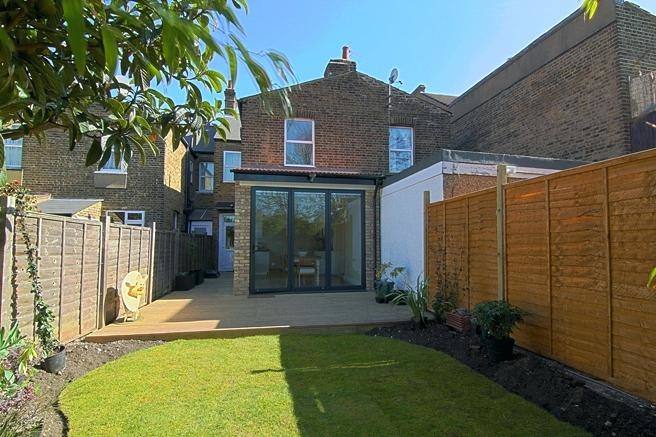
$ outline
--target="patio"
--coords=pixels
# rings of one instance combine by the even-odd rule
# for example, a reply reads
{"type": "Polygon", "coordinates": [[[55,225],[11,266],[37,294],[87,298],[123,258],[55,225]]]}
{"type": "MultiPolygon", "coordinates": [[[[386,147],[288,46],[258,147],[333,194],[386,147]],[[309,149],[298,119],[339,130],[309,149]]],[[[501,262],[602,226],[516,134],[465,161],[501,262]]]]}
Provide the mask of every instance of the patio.
{"type": "Polygon", "coordinates": [[[368,330],[375,326],[408,320],[411,314],[406,306],[375,304],[372,292],[336,292],[326,293],[245,295],[235,296],[232,292],[232,274],[223,274],[220,278],[206,279],[204,283],[191,290],[172,292],[142,309],[139,320],[125,323],[121,319],[87,336],[85,341],[102,342],[130,339],[150,340],[155,339],[169,340],[187,338],[237,337],[247,335],[290,332],[358,332],[368,330]]]}

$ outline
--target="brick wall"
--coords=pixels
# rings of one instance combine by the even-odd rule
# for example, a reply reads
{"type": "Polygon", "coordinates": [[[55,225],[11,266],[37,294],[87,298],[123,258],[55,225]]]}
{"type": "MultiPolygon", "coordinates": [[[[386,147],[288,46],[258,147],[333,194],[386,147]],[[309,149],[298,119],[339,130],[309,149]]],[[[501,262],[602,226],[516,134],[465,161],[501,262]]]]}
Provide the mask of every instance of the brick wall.
{"type": "MultiPolygon", "coordinates": [[[[193,161],[193,168],[191,176],[191,181],[189,181],[190,189],[190,195],[192,208],[214,208],[214,200],[215,192],[199,192],[199,168],[201,162],[214,162],[214,153],[198,153],[197,156],[193,161]]],[[[215,163],[214,189],[216,191],[217,183],[218,168],[215,163]]]]}
{"type": "Polygon", "coordinates": [[[251,188],[247,186],[243,186],[238,181],[235,185],[235,212],[236,216],[235,225],[234,254],[234,262],[233,291],[235,295],[249,294],[250,280],[250,246],[251,188]]]}
{"type": "Polygon", "coordinates": [[[241,143],[235,142],[230,142],[226,143],[222,142],[217,142],[217,153],[214,154],[214,160],[216,172],[215,179],[215,191],[214,202],[235,202],[235,184],[232,182],[223,182],[223,165],[224,151],[242,151],[241,143]]]}
{"type": "MultiPolygon", "coordinates": [[[[293,116],[313,119],[315,123],[315,164],[317,168],[349,169],[368,174],[383,174],[388,172],[388,125],[410,126],[414,128],[415,148],[415,162],[430,155],[435,150],[447,146],[449,139],[449,113],[428,102],[397,89],[393,89],[392,110],[388,113],[388,88],[386,84],[360,73],[351,72],[293,86],[290,98],[293,108],[293,116]]],[[[241,100],[241,111],[243,152],[242,161],[244,165],[282,166],[284,162],[284,114],[274,109],[274,116],[264,111],[258,96],[241,100]]]]}
{"type": "Polygon", "coordinates": [[[630,133],[628,76],[637,74],[639,69],[656,69],[656,41],[653,37],[656,27],[655,17],[631,3],[616,4],[609,2],[602,4],[603,12],[590,23],[579,16],[561,23],[514,58],[482,81],[453,103],[452,146],[457,149],[588,160],[601,160],[630,152],[630,133]],[[530,65],[535,57],[557,51],[558,45],[570,38],[581,38],[577,43],[560,55],[552,56],[548,62],[508,86],[489,87],[490,83],[512,73],[513,64],[530,65]],[[478,91],[488,85],[487,96],[472,105],[472,90],[478,91]],[[601,27],[589,36],[585,35],[595,24],[601,27]]]}
{"type": "Polygon", "coordinates": [[[185,152],[184,147],[179,147],[174,152],[171,144],[162,140],[157,142],[160,152],[157,156],[148,155],[144,165],[136,153],[129,166],[126,189],[95,188],[94,183],[95,166],[85,167],[85,158],[90,142],[81,143],[71,152],[68,148],[68,134],[61,130],[48,130],[45,142],[40,143],[36,138],[31,137],[25,138],[23,148],[23,180],[25,185],[36,193],[48,193],[57,198],[103,198],[102,211],[118,209],[144,210],[146,226],[155,220],[160,229],[172,229],[174,210],[182,212],[184,205],[184,195],[182,191],[183,175],[182,163],[185,152]]]}

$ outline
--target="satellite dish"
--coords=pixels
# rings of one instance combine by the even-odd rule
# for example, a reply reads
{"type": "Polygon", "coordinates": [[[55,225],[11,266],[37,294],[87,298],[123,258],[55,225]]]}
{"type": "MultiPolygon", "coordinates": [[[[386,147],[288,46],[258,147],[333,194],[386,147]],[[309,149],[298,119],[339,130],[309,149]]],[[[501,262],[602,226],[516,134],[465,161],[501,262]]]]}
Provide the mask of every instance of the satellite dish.
{"type": "Polygon", "coordinates": [[[145,296],[147,275],[143,275],[138,271],[132,271],[126,275],[122,282],[120,291],[122,300],[127,313],[125,318],[126,322],[131,315],[133,321],[137,319],[142,296],[145,296]]]}
{"type": "Polygon", "coordinates": [[[398,78],[398,72],[397,68],[393,68],[390,74],[389,79],[389,83],[392,84],[396,82],[398,78]]]}

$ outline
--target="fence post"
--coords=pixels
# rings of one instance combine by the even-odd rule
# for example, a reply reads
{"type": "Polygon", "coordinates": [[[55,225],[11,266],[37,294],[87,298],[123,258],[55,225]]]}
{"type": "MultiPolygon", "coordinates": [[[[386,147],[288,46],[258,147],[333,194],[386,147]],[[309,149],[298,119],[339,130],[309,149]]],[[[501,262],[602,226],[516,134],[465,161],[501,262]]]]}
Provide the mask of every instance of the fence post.
{"type": "Polygon", "coordinates": [[[147,303],[150,304],[153,299],[153,289],[155,270],[155,255],[156,233],[156,222],[152,222],[151,226],[150,235],[149,259],[148,278],[149,283],[148,290],[147,303]]]}
{"type": "Polygon", "coordinates": [[[2,269],[0,287],[0,326],[4,326],[6,321],[5,316],[12,292],[11,275],[13,264],[13,244],[14,240],[15,208],[15,198],[5,196],[0,199],[0,268],[2,269]]]}
{"type": "Polygon", "coordinates": [[[424,263],[423,270],[424,279],[427,280],[428,276],[428,261],[429,233],[428,229],[429,223],[429,215],[430,195],[430,191],[425,190],[427,191],[423,191],[423,237],[424,241],[423,248],[424,263]]]}
{"type": "Polygon", "coordinates": [[[504,186],[507,182],[507,167],[504,165],[497,165],[496,209],[497,235],[497,271],[498,293],[498,300],[502,301],[506,300],[505,277],[506,276],[505,267],[505,209],[504,186]]]}
{"type": "Polygon", "coordinates": [[[98,330],[105,326],[105,296],[107,288],[107,263],[109,251],[109,246],[110,226],[111,220],[109,215],[106,215],[101,227],[102,237],[101,268],[101,274],[100,289],[98,295],[98,318],[97,322],[98,330]]]}

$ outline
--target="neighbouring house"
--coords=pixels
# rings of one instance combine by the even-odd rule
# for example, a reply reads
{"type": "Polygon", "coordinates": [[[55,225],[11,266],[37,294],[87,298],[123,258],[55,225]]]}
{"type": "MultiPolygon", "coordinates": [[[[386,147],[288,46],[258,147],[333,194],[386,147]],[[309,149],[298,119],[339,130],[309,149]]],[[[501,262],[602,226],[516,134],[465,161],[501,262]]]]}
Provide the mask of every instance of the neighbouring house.
{"type": "MultiPolygon", "coordinates": [[[[645,128],[631,135],[631,127],[638,114],[632,116],[629,80],[656,70],[656,17],[633,3],[622,1],[601,1],[594,19],[586,21],[579,9],[548,31],[464,93],[447,104],[452,114],[450,148],[464,150],[537,156],[594,161],[610,158],[656,146],[654,132],[645,128]]],[[[656,107],[651,92],[651,112],[656,107]]]]}
{"type": "Polygon", "coordinates": [[[128,164],[115,165],[112,157],[102,169],[84,166],[87,149],[84,143],[69,152],[67,132],[61,130],[48,130],[44,142],[39,142],[34,136],[18,141],[21,150],[11,150],[7,166],[13,170],[13,178],[21,180],[25,186],[44,200],[37,205],[42,211],[61,215],[98,219],[108,215],[113,221],[131,225],[146,226],[155,221],[160,229],[182,229],[184,218],[183,166],[187,149],[182,144],[174,148],[170,140],[159,139],[157,143],[160,153],[156,156],[149,156],[144,165],[137,157],[128,164]]]}
{"type": "Polygon", "coordinates": [[[380,183],[385,175],[402,171],[448,144],[450,114],[441,103],[407,93],[358,71],[345,46],[342,58],[329,61],[322,78],[292,86],[289,95],[293,113],[287,116],[280,108],[265,109],[261,94],[240,99],[242,158],[240,167],[234,169],[235,191],[234,292],[238,294],[278,291],[354,290],[371,289],[378,244],[377,239],[379,216],[377,208],[380,183]]]}
{"type": "MultiPolygon", "coordinates": [[[[187,204],[185,210],[187,221],[186,230],[190,232],[217,236],[218,271],[233,271],[234,223],[234,207],[235,197],[233,169],[241,166],[241,119],[227,115],[228,129],[225,140],[220,137],[212,127],[207,129],[207,138],[195,143],[191,137],[187,139],[190,149],[188,161],[187,194],[187,204]]],[[[224,107],[236,110],[235,90],[229,85],[225,91],[224,107]]]]}
{"type": "Polygon", "coordinates": [[[424,275],[424,247],[424,192],[428,192],[431,203],[496,186],[497,180],[497,165],[506,165],[509,181],[526,179],[552,173],[585,164],[581,161],[576,161],[515,155],[495,154],[442,149],[429,158],[399,173],[385,178],[381,193],[381,261],[404,267],[405,271],[397,280],[398,286],[415,285],[417,278],[424,275]],[[403,213],[412,210],[413,214],[403,213]]]}

